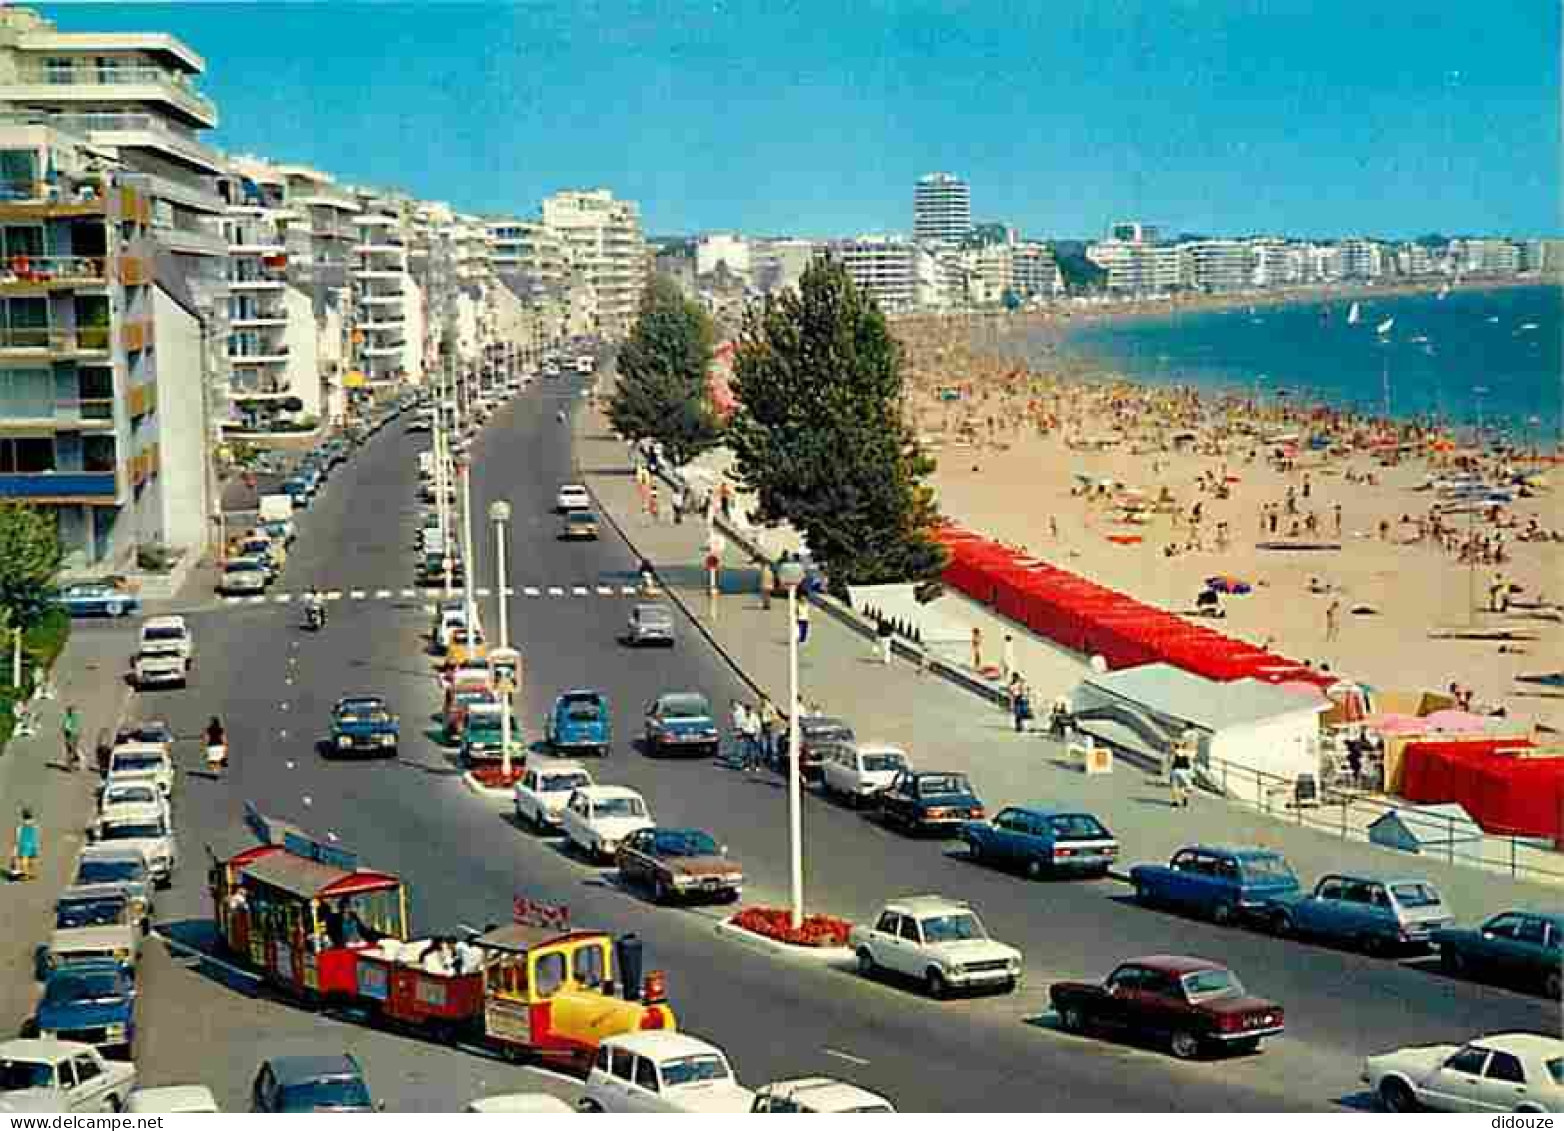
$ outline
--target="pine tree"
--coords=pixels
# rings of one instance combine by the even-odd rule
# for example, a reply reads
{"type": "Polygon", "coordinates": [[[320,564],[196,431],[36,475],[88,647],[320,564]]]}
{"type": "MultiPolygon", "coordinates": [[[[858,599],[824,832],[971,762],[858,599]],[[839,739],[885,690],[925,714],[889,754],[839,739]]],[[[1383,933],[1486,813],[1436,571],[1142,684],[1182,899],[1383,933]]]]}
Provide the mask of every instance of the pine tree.
{"type": "Polygon", "coordinates": [[[40,621],[53,603],[56,580],[62,557],[54,515],[37,507],[17,502],[0,502],[0,621],[8,626],[28,629],[40,621]]]}
{"type": "Polygon", "coordinates": [[[608,417],[621,436],[634,440],[653,440],[662,444],[663,453],[678,467],[719,443],[723,431],[711,404],[707,380],[715,333],[707,313],[683,295],[672,280],[659,276],[650,283],[640,314],[617,358],[618,382],[608,404],[608,417]]]}

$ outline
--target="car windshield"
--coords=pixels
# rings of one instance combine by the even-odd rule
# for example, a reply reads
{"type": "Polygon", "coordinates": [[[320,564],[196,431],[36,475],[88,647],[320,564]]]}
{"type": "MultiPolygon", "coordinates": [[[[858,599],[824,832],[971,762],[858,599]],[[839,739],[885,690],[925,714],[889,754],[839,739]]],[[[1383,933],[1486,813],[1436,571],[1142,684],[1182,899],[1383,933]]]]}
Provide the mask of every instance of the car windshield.
{"type": "Polygon", "coordinates": [[[67,1003],[98,1004],[122,1000],[126,995],[126,985],[121,975],[113,971],[78,972],[72,969],[53,974],[46,985],[45,1002],[56,1004],[67,1003]]]}
{"type": "Polygon", "coordinates": [[[931,917],[922,920],[921,924],[925,941],[929,943],[940,943],[987,938],[986,934],[981,924],[975,915],[969,912],[962,912],[931,917]]]}
{"type": "Polygon", "coordinates": [[[641,607],[636,612],[637,619],[644,624],[653,625],[667,625],[672,623],[671,615],[667,610],[656,607],[641,607]]]}
{"type": "Polygon", "coordinates": [[[139,861],[127,860],[83,860],[79,866],[77,874],[77,882],[82,884],[139,882],[144,881],[146,874],[145,866],[139,861]]]}
{"type": "Polygon", "coordinates": [[[1049,824],[1057,840],[1075,840],[1107,838],[1110,834],[1094,817],[1087,814],[1071,814],[1049,817],[1049,824]]]}
{"type": "Polygon", "coordinates": [[[1188,973],[1182,976],[1181,980],[1187,999],[1194,1004],[1217,999],[1243,996],[1246,990],[1232,972],[1225,969],[1207,969],[1188,973]]]}
{"type": "Polygon", "coordinates": [[[1242,858],[1241,865],[1245,880],[1249,882],[1262,882],[1266,883],[1288,881],[1297,884],[1296,876],[1285,859],[1275,855],[1257,855],[1242,858]]]}
{"type": "Polygon", "coordinates": [[[647,812],[644,803],[640,798],[604,798],[594,804],[594,816],[598,818],[627,817],[642,817],[647,812]]]}
{"type": "Polygon", "coordinates": [[[63,900],[56,906],[56,929],[64,929],[120,925],[124,920],[126,901],[119,897],[103,897],[94,899],[63,900]]]}
{"type": "Polygon", "coordinates": [[[185,634],[183,628],[163,626],[146,627],[142,634],[142,639],[148,641],[177,641],[183,639],[185,634]]]}
{"type": "Polygon", "coordinates": [[[491,697],[487,689],[461,691],[457,693],[457,703],[469,706],[476,703],[488,701],[491,697]]]}
{"type": "Polygon", "coordinates": [[[719,1056],[712,1054],[699,1054],[665,1061],[661,1066],[662,1083],[666,1087],[676,1087],[691,1084],[715,1081],[726,1081],[731,1079],[731,1073],[725,1061],[719,1056]]]}
{"type": "Polygon", "coordinates": [[[709,708],[705,700],[698,696],[672,696],[663,700],[662,713],[666,718],[680,719],[708,718],[710,714],[709,708]]]}
{"type": "Polygon", "coordinates": [[[585,701],[579,701],[568,704],[566,714],[568,719],[572,721],[588,722],[597,720],[601,713],[600,707],[595,702],[585,701]]]}
{"type": "Polygon", "coordinates": [[[1564,1086],[1564,1058],[1554,1058],[1546,1061],[1546,1066],[1550,1075],[1555,1083],[1560,1086],[1564,1086]]]}
{"type": "Polygon", "coordinates": [[[594,522],[596,517],[593,512],[585,510],[575,510],[570,513],[569,517],[570,521],[586,523],[587,522],[594,522]]]}
{"type": "Polygon", "coordinates": [[[111,765],[111,773],[118,772],[146,772],[157,771],[163,767],[163,759],[160,754],[114,754],[111,765]]]}
{"type": "Polygon", "coordinates": [[[809,738],[816,740],[834,740],[844,742],[852,742],[854,735],[850,728],[841,723],[800,719],[801,730],[805,732],[809,738]]]}
{"type": "Polygon", "coordinates": [[[572,792],[576,789],[590,785],[590,777],[584,772],[548,775],[542,777],[540,789],[544,792],[556,793],[563,792],[572,792]]]}
{"type": "Polygon", "coordinates": [[[157,838],[167,835],[161,821],[127,821],[102,826],[101,839],[105,841],[114,841],[157,838]]]}
{"type": "Polygon", "coordinates": [[[51,1065],[47,1063],[5,1058],[0,1058],[0,1092],[19,1091],[29,1089],[47,1089],[54,1085],[54,1077],[51,1065]]]}
{"type": "Polygon", "coordinates": [[[237,561],[229,563],[226,567],[226,572],[235,573],[262,572],[264,568],[260,562],[254,561],[237,561]]]}
{"type": "Polygon", "coordinates": [[[670,830],[658,832],[655,837],[655,851],[659,856],[682,857],[715,856],[721,854],[721,849],[710,835],[698,830],[670,830]]]}
{"type": "Polygon", "coordinates": [[[870,772],[878,772],[895,771],[905,768],[906,760],[901,754],[892,752],[877,752],[863,755],[863,770],[870,772]]]}
{"type": "Polygon", "coordinates": [[[154,804],[158,802],[159,796],[155,787],[143,784],[111,785],[105,792],[103,800],[105,806],[127,803],[154,804]]]}
{"type": "Polygon", "coordinates": [[[921,797],[952,796],[966,794],[970,792],[967,780],[963,774],[943,774],[919,778],[918,783],[918,792],[921,797]]]}
{"type": "Polygon", "coordinates": [[[361,1081],[350,1078],[334,1078],[313,1081],[283,1089],[279,1111],[287,1113],[297,1113],[336,1108],[367,1108],[372,1106],[367,1090],[361,1081]]]}
{"type": "Polygon", "coordinates": [[[388,720],[389,714],[382,706],[367,704],[343,706],[340,716],[342,721],[347,723],[364,722],[383,722],[388,720]]]}
{"type": "Polygon", "coordinates": [[[1441,905],[1442,901],[1438,893],[1431,885],[1420,882],[1402,882],[1390,884],[1390,889],[1396,900],[1402,906],[1408,908],[1421,908],[1441,905]]]}

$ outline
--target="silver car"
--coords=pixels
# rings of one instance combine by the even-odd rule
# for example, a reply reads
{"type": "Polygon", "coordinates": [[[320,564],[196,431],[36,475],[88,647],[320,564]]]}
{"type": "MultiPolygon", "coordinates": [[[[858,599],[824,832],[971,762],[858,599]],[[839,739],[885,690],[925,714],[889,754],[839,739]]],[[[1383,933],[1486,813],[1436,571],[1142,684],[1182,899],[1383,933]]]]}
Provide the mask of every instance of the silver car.
{"type": "Polygon", "coordinates": [[[627,639],[631,647],[654,642],[671,646],[675,643],[675,628],[672,612],[667,606],[656,604],[636,604],[629,615],[627,639]]]}

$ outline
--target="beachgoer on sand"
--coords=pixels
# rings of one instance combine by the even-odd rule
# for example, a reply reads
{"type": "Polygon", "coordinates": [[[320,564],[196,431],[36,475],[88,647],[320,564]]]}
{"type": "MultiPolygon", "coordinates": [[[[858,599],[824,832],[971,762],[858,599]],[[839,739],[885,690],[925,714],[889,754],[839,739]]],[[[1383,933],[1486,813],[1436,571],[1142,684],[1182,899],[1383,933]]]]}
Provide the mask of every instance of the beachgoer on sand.
{"type": "Polygon", "coordinates": [[[1325,640],[1330,641],[1336,640],[1339,635],[1339,621],[1341,606],[1340,598],[1333,598],[1327,608],[1325,616],[1325,640]]]}

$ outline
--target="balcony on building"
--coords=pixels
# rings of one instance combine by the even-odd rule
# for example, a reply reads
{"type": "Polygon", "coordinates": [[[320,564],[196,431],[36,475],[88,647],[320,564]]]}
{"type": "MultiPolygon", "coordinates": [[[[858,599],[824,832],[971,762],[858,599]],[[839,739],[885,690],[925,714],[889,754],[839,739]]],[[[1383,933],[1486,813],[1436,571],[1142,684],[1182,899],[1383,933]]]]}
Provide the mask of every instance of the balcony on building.
{"type": "Polygon", "coordinates": [[[162,112],[194,128],[215,128],[219,119],[216,105],[196,89],[191,78],[205,69],[202,60],[167,35],[91,36],[50,33],[23,36],[17,45],[22,51],[46,56],[24,59],[6,82],[0,84],[0,100],[26,103],[44,101],[58,105],[138,104],[158,107],[162,112]]]}
{"type": "Polygon", "coordinates": [[[209,176],[221,176],[228,170],[218,152],[203,143],[195,131],[173,119],[149,113],[126,110],[83,112],[69,111],[50,115],[50,123],[68,131],[84,135],[93,143],[128,149],[145,149],[209,176]]]}
{"type": "Polygon", "coordinates": [[[25,434],[22,429],[8,420],[0,440],[0,498],[25,500],[43,503],[114,503],[120,496],[116,437],[111,433],[25,434]]]}
{"type": "Polygon", "coordinates": [[[286,285],[289,278],[285,266],[268,266],[258,259],[237,259],[232,261],[226,276],[228,288],[232,291],[282,290],[286,285]]]}

